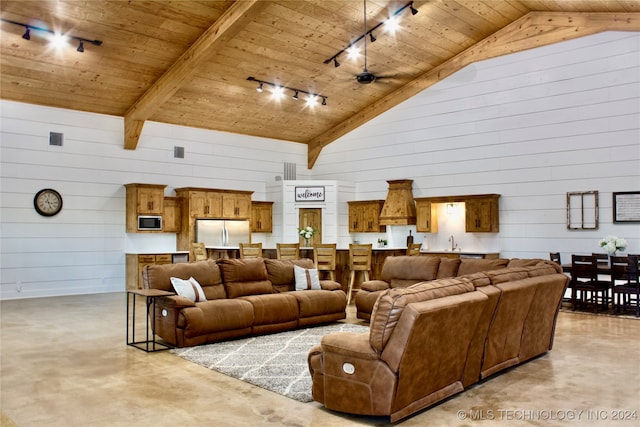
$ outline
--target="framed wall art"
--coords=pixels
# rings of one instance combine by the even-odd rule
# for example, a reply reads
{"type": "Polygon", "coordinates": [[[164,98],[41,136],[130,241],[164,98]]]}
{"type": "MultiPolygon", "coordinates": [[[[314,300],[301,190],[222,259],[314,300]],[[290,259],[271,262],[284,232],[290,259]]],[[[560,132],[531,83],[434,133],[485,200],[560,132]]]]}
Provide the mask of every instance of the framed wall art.
{"type": "Polygon", "coordinates": [[[598,191],[585,191],[581,192],[568,192],[566,196],[567,212],[567,229],[572,230],[591,230],[599,228],[599,214],[598,191]]]}
{"type": "Polygon", "coordinates": [[[630,192],[613,192],[613,223],[636,223],[640,222],[640,191],[634,191],[630,192]]]}

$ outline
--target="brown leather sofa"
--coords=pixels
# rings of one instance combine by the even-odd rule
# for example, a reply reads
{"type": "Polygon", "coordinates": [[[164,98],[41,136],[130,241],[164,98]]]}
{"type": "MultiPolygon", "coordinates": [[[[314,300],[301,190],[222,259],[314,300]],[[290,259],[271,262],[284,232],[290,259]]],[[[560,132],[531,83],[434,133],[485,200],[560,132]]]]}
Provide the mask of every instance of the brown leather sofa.
{"type": "Polygon", "coordinates": [[[210,260],[196,262],[145,266],[142,273],[144,288],[173,291],[170,277],[177,277],[183,279],[195,278],[201,286],[207,301],[195,302],[178,295],[157,298],[155,314],[155,333],[173,346],[182,347],[191,346],[244,336],[284,331],[301,327],[337,321],[346,317],[346,295],[339,283],[327,280],[320,281],[321,290],[295,290],[294,264],[306,268],[313,268],[313,260],[307,259],[285,261],[259,258],[210,260]]]}
{"type": "Polygon", "coordinates": [[[510,260],[506,259],[488,259],[466,258],[459,259],[443,258],[436,256],[395,256],[385,258],[380,279],[363,282],[360,289],[357,293],[355,300],[357,311],[357,317],[364,320],[369,320],[376,300],[386,289],[406,287],[425,281],[458,276],[508,267],[510,260]]]}
{"type": "Polygon", "coordinates": [[[330,409],[347,413],[390,417],[392,423],[443,400],[488,377],[546,352],[552,347],[555,324],[562,297],[569,279],[559,269],[541,260],[529,261],[520,260],[513,265],[536,264],[531,266],[513,267],[424,282],[408,287],[389,288],[381,293],[371,315],[369,332],[362,334],[342,332],[324,336],[321,343],[310,351],[308,361],[313,381],[312,391],[314,399],[330,409]]]}

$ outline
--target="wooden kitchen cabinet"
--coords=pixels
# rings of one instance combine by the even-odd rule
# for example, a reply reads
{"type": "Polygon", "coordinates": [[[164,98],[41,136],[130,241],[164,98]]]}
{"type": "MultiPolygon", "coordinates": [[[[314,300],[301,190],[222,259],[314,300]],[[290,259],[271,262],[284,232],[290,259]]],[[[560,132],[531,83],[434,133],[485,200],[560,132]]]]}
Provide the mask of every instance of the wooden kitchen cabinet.
{"type": "Polygon", "coordinates": [[[164,200],[163,227],[163,232],[172,232],[176,233],[179,232],[181,224],[181,220],[180,199],[173,197],[165,197],[164,200]]]}
{"type": "MultiPolygon", "coordinates": [[[[223,204],[222,193],[211,191],[188,191],[188,197],[189,215],[193,218],[222,218],[222,202],[223,204]]],[[[176,190],[176,194],[178,194],[178,190],[176,190]]]]}
{"type": "MultiPolygon", "coordinates": [[[[164,190],[167,185],[148,184],[132,183],[125,185],[126,191],[126,232],[132,233],[139,232],[137,228],[138,220],[138,216],[153,215],[157,215],[162,216],[164,212],[164,190]]],[[[141,231],[144,232],[161,232],[161,230],[155,231],[141,231]]]]}
{"type": "Polygon", "coordinates": [[[498,202],[499,196],[494,196],[478,198],[469,198],[465,200],[465,225],[466,232],[499,232],[499,221],[498,202]]]}
{"type": "Polygon", "coordinates": [[[190,244],[195,241],[195,225],[197,219],[251,219],[251,191],[245,191],[188,187],[174,189],[180,202],[181,220],[180,228],[177,235],[177,250],[190,250],[190,244]]]}
{"type": "Polygon", "coordinates": [[[126,289],[128,290],[143,289],[142,276],[142,271],[146,265],[161,264],[168,264],[176,262],[188,262],[188,253],[170,253],[148,254],[134,254],[128,253],[126,256],[126,289]]]}
{"type": "Polygon", "coordinates": [[[239,193],[222,193],[222,204],[223,212],[222,217],[225,219],[249,219],[251,216],[251,193],[237,192],[239,193]]]}
{"type": "Polygon", "coordinates": [[[437,205],[427,200],[416,199],[416,232],[438,232],[437,211],[437,205]]]}
{"type": "Polygon", "coordinates": [[[380,213],[384,204],[384,200],[371,200],[369,201],[354,201],[348,202],[349,212],[349,232],[386,232],[386,226],[380,224],[380,213]]]}
{"type": "Polygon", "coordinates": [[[273,202],[261,201],[253,201],[251,204],[251,232],[273,232],[273,222],[272,218],[273,208],[273,202]]]}
{"type": "Polygon", "coordinates": [[[417,217],[416,232],[435,232],[438,230],[437,213],[437,205],[449,203],[465,203],[465,232],[499,232],[499,202],[500,194],[478,194],[476,195],[465,195],[419,198],[415,199],[417,212],[417,217]]]}

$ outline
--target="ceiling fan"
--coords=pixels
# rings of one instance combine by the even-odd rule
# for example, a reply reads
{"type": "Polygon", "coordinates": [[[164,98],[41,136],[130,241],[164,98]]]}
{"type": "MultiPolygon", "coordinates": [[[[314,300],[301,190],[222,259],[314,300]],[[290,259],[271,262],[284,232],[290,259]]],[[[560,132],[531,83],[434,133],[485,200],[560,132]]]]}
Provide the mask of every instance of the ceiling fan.
{"type": "MultiPolygon", "coordinates": [[[[364,66],[361,73],[356,74],[356,81],[361,84],[366,85],[373,83],[374,81],[387,77],[385,76],[377,76],[368,70],[367,65],[367,6],[367,0],[363,0],[364,6],[364,33],[364,66]]],[[[376,40],[372,38],[372,41],[376,40]]]]}
{"type": "Polygon", "coordinates": [[[363,23],[364,29],[364,64],[363,71],[356,75],[356,81],[361,84],[368,84],[372,83],[376,80],[376,76],[372,73],[368,71],[367,64],[367,36],[366,38],[367,30],[367,21],[366,4],[366,0],[363,0],[364,6],[364,25],[363,23]]]}

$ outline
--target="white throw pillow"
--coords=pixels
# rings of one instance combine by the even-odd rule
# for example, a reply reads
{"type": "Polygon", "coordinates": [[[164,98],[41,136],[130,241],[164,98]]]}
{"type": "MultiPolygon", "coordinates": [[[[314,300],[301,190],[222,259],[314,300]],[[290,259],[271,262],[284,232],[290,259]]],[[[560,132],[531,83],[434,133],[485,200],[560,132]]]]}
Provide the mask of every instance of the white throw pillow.
{"type": "Polygon", "coordinates": [[[170,279],[173,286],[177,294],[186,298],[194,302],[199,302],[206,301],[206,298],[202,288],[195,278],[191,277],[190,279],[186,280],[175,277],[171,277],[170,279]]]}
{"type": "Polygon", "coordinates": [[[319,278],[318,269],[307,269],[294,265],[295,284],[296,290],[321,289],[319,278]]]}

